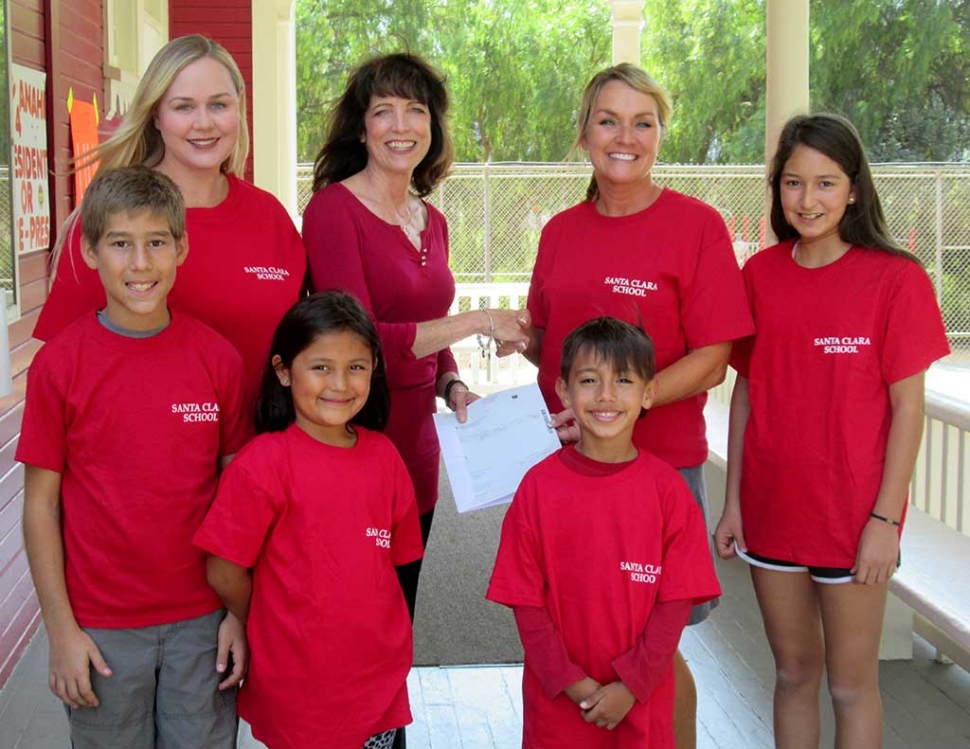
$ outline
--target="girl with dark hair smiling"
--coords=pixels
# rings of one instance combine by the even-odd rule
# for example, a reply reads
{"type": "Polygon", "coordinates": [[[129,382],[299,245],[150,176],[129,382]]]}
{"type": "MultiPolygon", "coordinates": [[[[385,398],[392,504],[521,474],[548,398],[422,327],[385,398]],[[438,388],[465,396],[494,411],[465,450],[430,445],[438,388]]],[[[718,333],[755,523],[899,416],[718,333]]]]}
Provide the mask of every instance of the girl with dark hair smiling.
{"type": "Polygon", "coordinates": [[[418,560],[423,552],[413,488],[402,460],[386,437],[374,431],[387,422],[388,402],[383,356],[375,327],[358,300],[341,292],[325,292],[300,301],[283,318],[274,337],[257,405],[257,437],[244,448],[225,471],[215,500],[194,542],[208,552],[208,581],[238,619],[246,623],[251,655],[249,671],[238,700],[239,714],[252,725],[253,735],[270,747],[326,746],[331,749],[386,749],[411,718],[406,681],[412,662],[412,637],[408,611],[394,568],[418,560]]]}
{"type": "Polygon", "coordinates": [[[738,374],[731,402],[726,505],[714,536],[721,557],[742,556],[748,563],[776,666],[774,721],[776,746],[788,749],[818,747],[820,735],[819,690],[824,669],[836,714],[836,747],[875,749],[882,746],[882,712],[878,676],[878,651],[889,580],[899,563],[899,537],[905,520],[908,490],[922,434],[925,369],[950,351],[931,281],[917,260],[891,239],[860,138],[849,121],[832,114],[793,117],[784,127],[770,171],[772,228],[782,242],[753,256],[742,271],[758,333],[736,344],[731,361],[738,374]]]}

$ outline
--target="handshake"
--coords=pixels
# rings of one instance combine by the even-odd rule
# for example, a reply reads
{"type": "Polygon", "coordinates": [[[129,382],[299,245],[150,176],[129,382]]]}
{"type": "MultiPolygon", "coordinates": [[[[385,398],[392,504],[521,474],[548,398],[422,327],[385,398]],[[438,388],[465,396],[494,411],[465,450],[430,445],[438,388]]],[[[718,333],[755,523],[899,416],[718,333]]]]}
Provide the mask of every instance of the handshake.
{"type": "Polygon", "coordinates": [[[517,353],[524,353],[529,346],[530,338],[535,333],[531,325],[531,316],[528,310],[483,310],[488,318],[489,330],[482,334],[484,338],[479,341],[484,350],[485,346],[494,341],[497,356],[502,357],[517,353]]]}

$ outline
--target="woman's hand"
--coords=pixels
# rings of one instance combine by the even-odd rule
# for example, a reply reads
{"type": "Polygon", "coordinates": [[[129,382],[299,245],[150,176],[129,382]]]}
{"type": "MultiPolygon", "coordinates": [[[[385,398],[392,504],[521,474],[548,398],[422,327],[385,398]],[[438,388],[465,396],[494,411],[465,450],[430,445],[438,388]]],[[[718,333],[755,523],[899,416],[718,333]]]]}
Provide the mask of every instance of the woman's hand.
{"type": "Polygon", "coordinates": [[[714,537],[717,554],[723,559],[730,559],[736,556],[735,545],[743,551],[746,551],[746,545],[743,537],[741,516],[739,507],[732,504],[726,504],[724,510],[715,530],[714,537]]]}
{"type": "Polygon", "coordinates": [[[528,345],[527,343],[520,341],[510,341],[497,339],[495,340],[496,348],[496,355],[500,358],[508,356],[517,353],[524,353],[528,345]]]}
{"type": "Polygon", "coordinates": [[[465,423],[467,420],[467,406],[482,397],[471,391],[461,383],[452,387],[449,394],[449,400],[448,407],[455,413],[459,423],[465,423]]]}
{"type": "Polygon", "coordinates": [[[563,444],[579,442],[580,437],[580,432],[578,427],[575,423],[575,414],[571,407],[566,409],[552,416],[549,426],[555,429],[560,440],[563,444]]]}
{"type": "Polygon", "coordinates": [[[496,343],[496,352],[499,357],[507,356],[514,353],[523,353],[529,345],[529,332],[531,325],[531,316],[528,310],[494,310],[488,310],[492,328],[490,332],[496,343]]]}
{"type": "Polygon", "coordinates": [[[851,571],[855,578],[855,582],[861,584],[879,584],[888,580],[895,570],[899,556],[899,539],[897,527],[882,520],[870,518],[866,524],[861,536],[856,562],[851,571]]]}

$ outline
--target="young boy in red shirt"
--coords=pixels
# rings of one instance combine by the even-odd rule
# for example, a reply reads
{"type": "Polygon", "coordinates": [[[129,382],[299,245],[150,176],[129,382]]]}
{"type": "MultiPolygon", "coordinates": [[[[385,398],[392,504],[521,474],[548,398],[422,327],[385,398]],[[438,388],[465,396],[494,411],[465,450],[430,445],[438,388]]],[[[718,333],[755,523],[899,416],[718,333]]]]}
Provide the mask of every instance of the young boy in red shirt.
{"type": "Polygon", "coordinates": [[[573,408],[582,438],[539,463],[526,474],[504,521],[500,546],[487,598],[513,608],[525,654],[523,681],[524,720],[523,745],[526,749],[673,748],[673,656],[693,606],[721,594],[708,549],[704,520],[683,478],[670,465],[632,445],[632,434],[637,421],[654,397],[655,358],[651,340],[642,330],[611,317],[601,317],[581,325],[564,340],[557,393],[565,406],[573,408]]]}
{"type": "Polygon", "coordinates": [[[85,315],[47,343],[33,360],[17,459],[25,464],[24,530],[28,557],[50,643],[50,687],[68,708],[73,746],[148,749],[158,746],[205,749],[236,746],[235,688],[245,668],[245,631],[207,584],[204,554],[190,542],[215,493],[221,463],[242,446],[241,357],[226,340],[199,322],[169,310],[166,299],[188,250],[183,198],[170,178],[144,167],[106,170],[92,182],[82,202],[83,258],[98,273],[106,292],[106,308],[85,315]]]}

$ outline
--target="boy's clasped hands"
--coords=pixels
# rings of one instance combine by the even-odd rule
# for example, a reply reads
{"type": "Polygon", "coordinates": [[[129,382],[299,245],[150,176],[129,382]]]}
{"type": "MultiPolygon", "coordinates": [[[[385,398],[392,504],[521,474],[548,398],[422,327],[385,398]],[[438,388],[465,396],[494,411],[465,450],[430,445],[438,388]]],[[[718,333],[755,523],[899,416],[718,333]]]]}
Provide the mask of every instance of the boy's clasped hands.
{"type": "Polygon", "coordinates": [[[594,723],[599,727],[613,730],[626,716],[635,703],[635,697],[621,680],[604,685],[589,677],[585,677],[566,688],[565,693],[579,708],[583,719],[588,723],[594,723]]]}

